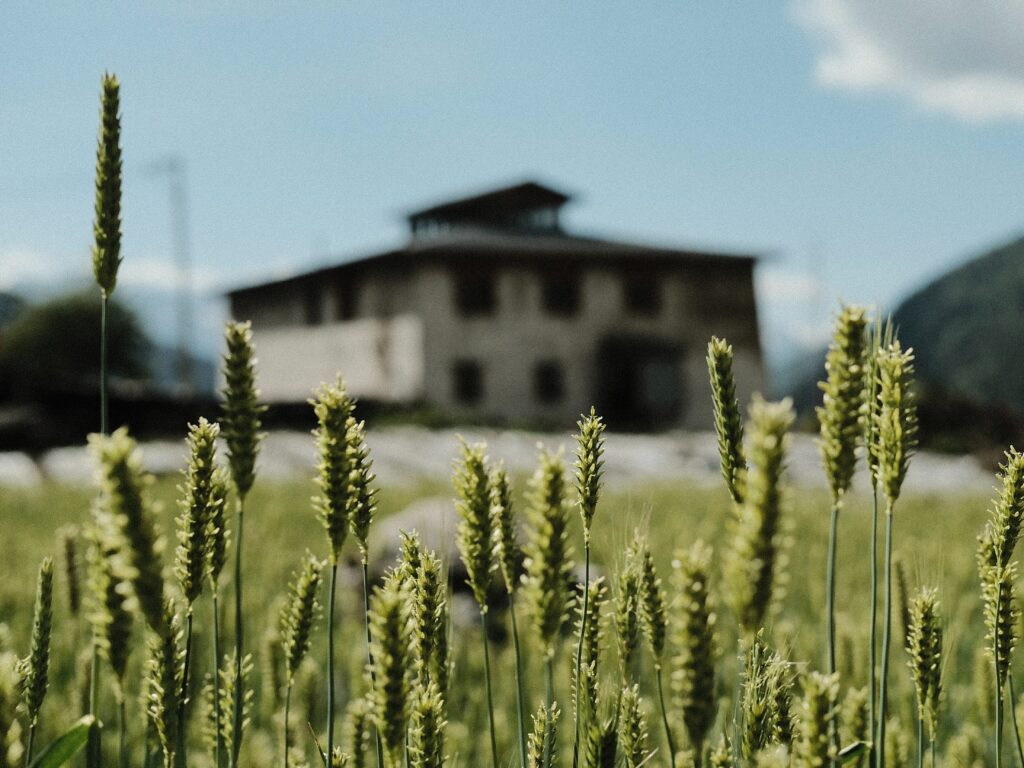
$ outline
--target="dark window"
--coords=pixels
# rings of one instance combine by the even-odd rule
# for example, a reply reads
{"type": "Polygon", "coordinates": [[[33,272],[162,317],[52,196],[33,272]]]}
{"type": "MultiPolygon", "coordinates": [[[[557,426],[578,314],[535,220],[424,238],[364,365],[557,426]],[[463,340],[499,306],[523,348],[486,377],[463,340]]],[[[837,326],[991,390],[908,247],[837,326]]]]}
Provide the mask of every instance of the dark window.
{"type": "Polygon", "coordinates": [[[496,303],[495,280],[493,274],[485,272],[470,272],[456,275],[456,302],[459,312],[464,316],[476,316],[493,314],[496,303]]]}
{"type": "Polygon", "coordinates": [[[581,298],[580,281],[578,277],[574,275],[557,274],[545,276],[543,286],[543,305],[545,310],[553,315],[570,316],[575,314],[579,311],[581,298]]]}
{"type": "Polygon", "coordinates": [[[483,395],[483,378],[481,366],[476,360],[457,360],[452,368],[453,378],[453,388],[455,400],[465,404],[474,404],[480,401],[483,395]]]}
{"type": "Polygon", "coordinates": [[[534,368],[534,395],[539,402],[551,404],[561,402],[564,397],[565,391],[564,375],[561,365],[555,361],[548,360],[540,362],[534,368]]]}
{"type": "Polygon", "coordinates": [[[634,314],[651,316],[655,315],[661,310],[662,296],[661,283],[654,275],[630,275],[625,278],[624,286],[625,302],[628,311],[634,314]]]}
{"type": "Polygon", "coordinates": [[[344,321],[353,319],[356,317],[358,309],[358,284],[353,278],[342,279],[342,280],[336,284],[335,291],[335,319],[344,321]]]}
{"type": "Polygon", "coordinates": [[[317,325],[323,323],[323,308],[322,295],[318,285],[306,286],[303,298],[304,321],[306,325],[317,325]]]}

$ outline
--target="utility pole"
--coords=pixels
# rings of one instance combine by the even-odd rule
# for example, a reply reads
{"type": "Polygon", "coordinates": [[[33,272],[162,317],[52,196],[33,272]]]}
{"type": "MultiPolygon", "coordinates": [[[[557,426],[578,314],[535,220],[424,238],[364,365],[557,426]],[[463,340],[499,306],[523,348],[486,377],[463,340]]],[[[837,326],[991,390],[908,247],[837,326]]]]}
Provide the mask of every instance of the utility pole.
{"type": "Polygon", "coordinates": [[[189,237],[186,163],[181,155],[170,155],[150,163],[146,170],[152,176],[164,176],[168,179],[173,259],[175,266],[176,363],[175,370],[177,386],[183,395],[193,395],[197,389],[192,362],[193,297],[192,264],[189,237]]]}

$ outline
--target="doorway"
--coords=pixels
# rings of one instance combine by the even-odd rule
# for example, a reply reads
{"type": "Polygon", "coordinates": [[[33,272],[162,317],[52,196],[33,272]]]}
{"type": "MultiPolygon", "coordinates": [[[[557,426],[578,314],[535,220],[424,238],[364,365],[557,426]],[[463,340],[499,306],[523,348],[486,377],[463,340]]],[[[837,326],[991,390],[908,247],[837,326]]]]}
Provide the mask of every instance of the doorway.
{"type": "Polygon", "coordinates": [[[596,367],[599,411],[614,428],[645,431],[665,429],[679,425],[683,403],[683,378],[682,373],[683,351],[679,345],[647,337],[617,337],[609,337],[599,345],[596,367]]]}

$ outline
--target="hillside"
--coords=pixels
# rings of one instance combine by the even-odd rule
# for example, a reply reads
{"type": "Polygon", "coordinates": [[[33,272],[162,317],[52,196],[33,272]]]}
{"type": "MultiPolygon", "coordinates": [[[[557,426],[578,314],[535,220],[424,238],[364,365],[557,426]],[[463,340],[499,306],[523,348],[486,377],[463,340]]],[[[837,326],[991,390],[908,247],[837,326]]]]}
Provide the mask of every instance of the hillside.
{"type": "Polygon", "coordinates": [[[1021,352],[1021,343],[1024,338],[1024,237],[965,263],[916,292],[900,305],[894,315],[904,343],[915,347],[919,378],[933,387],[983,403],[1024,411],[1024,356],[1021,352]]]}

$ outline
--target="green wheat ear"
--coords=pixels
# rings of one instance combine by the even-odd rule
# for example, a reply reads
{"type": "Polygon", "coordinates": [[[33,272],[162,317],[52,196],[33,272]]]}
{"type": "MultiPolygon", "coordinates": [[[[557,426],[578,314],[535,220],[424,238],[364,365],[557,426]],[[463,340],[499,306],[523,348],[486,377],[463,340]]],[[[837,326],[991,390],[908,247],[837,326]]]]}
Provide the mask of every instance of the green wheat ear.
{"type": "Polygon", "coordinates": [[[866,406],[867,322],[866,311],[862,306],[844,306],[836,319],[834,334],[825,361],[826,381],[818,383],[823,395],[822,405],[816,409],[820,425],[820,436],[818,443],[834,504],[838,504],[850,486],[856,465],[856,451],[863,434],[866,406]]]}
{"type": "Polygon", "coordinates": [[[619,710],[619,740],[626,768],[638,768],[649,756],[648,745],[648,729],[638,685],[624,687],[620,695],[619,710]]]}
{"type": "Polygon", "coordinates": [[[492,581],[494,566],[493,519],[491,513],[491,494],[485,444],[470,445],[463,442],[460,449],[460,457],[455,468],[453,483],[456,494],[456,509],[460,519],[457,530],[457,545],[467,570],[467,581],[482,613],[488,610],[488,594],[492,581]]]}
{"type": "Polygon", "coordinates": [[[164,586],[158,540],[152,512],[145,496],[152,479],[144,473],[136,443],[129,435],[126,428],[122,427],[108,436],[90,434],[89,443],[99,463],[102,512],[118,530],[120,538],[124,543],[122,556],[141,611],[151,629],[164,638],[170,632],[164,600],[164,586]]]}
{"type": "Polygon", "coordinates": [[[244,499],[254,483],[256,462],[261,442],[265,436],[261,431],[261,415],[267,408],[259,402],[259,394],[255,380],[255,351],[253,346],[251,324],[247,322],[232,322],[227,324],[225,331],[227,351],[223,358],[224,383],[221,420],[222,436],[226,442],[228,459],[231,475],[239,496],[244,499]]]}
{"type": "Polygon", "coordinates": [[[72,525],[67,525],[58,530],[57,534],[59,542],[66,583],[68,603],[69,610],[72,616],[77,616],[81,603],[81,586],[80,582],[78,544],[79,532],[78,528],[72,525]]]}
{"type": "Polygon", "coordinates": [[[997,564],[1005,567],[1009,564],[1021,536],[1022,522],[1024,522],[1024,455],[1011,446],[1005,455],[1006,461],[1000,467],[1001,488],[998,496],[993,502],[990,519],[982,536],[991,539],[989,550],[991,556],[991,564],[997,564]]]}
{"type": "Polygon", "coordinates": [[[440,560],[432,551],[426,551],[422,553],[419,567],[412,582],[413,635],[416,652],[415,662],[421,679],[435,684],[442,698],[447,694],[449,673],[447,580],[440,560]]]}
{"type": "Polygon", "coordinates": [[[148,691],[148,715],[156,731],[157,738],[165,755],[164,768],[173,766],[179,723],[181,672],[184,660],[180,642],[181,632],[173,603],[167,600],[162,607],[163,617],[159,624],[165,628],[162,633],[152,632],[148,640],[149,654],[145,669],[145,684],[148,691]]]}
{"type": "Polygon", "coordinates": [[[117,272],[122,260],[120,255],[121,235],[121,203],[122,163],[120,143],[119,83],[115,75],[105,74],[102,80],[102,99],[100,135],[98,141],[95,186],[95,204],[94,243],[92,252],[93,270],[96,281],[105,296],[109,296],[116,286],[117,272]]]}
{"type": "Polygon", "coordinates": [[[317,595],[320,586],[323,563],[308,552],[300,570],[294,577],[289,589],[289,597],[284,607],[279,621],[281,641],[285,660],[285,668],[290,684],[294,682],[295,676],[309,649],[312,628],[319,614],[319,603],[317,595]]]}
{"type": "Polygon", "coordinates": [[[1014,594],[1017,572],[1016,561],[1004,567],[998,565],[985,567],[982,573],[982,586],[985,622],[988,630],[987,637],[988,653],[998,653],[998,690],[1001,691],[1009,671],[1011,656],[1017,640],[1017,627],[1020,617],[1014,594]]]}
{"type": "Polygon", "coordinates": [[[741,694],[741,715],[742,731],[741,754],[747,760],[752,759],[757,752],[774,743],[787,744],[792,740],[792,717],[790,711],[791,690],[793,682],[792,666],[777,652],[772,650],[764,639],[764,630],[759,630],[746,644],[741,694]]]}
{"type": "Polygon", "coordinates": [[[220,575],[227,561],[227,550],[230,536],[227,527],[226,514],[229,479],[228,471],[223,467],[217,466],[211,479],[210,496],[210,516],[207,529],[207,563],[206,572],[213,590],[217,589],[220,575]]]}
{"type": "Polygon", "coordinates": [[[560,712],[556,704],[552,704],[550,709],[541,703],[532,718],[533,726],[528,741],[528,768],[552,768],[556,763],[555,756],[550,754],[545,755],[545,748],[546,738],[550,737],[550,742],[554,744],[560,712]]]}
{"type": "Polygon", "coordinates": [[[542,450],[538,467],[531,480],[528,501],[528,515],[531,525],[525,553],[524,592],[529,610],[546,659],[553,658],[556,647],[566,622],[573,578],[572,573],[572,551],[568,536],[569,507],[565,497],[565,469],[561,455],[542,450]]]}
{"type": "Polygon", "coordinates": [[[880,351],[876,358],[878,377],[878,407],[876,415],[876,443],[871,447],[875,450],[881,485],[891,506],[898,499],[911,458],[917,445],[917,420],[916,407],[911,390],[914,370],[912,349],[903,350],[898,340],[894,340],[888,347],[880,351]]]}
{"type": "Polygon", "coordinates": [[[733,370],[733,348],[726,340],[712,337],[707,350],[707,363],[711,385],[714,416],[722,474],[731,496],[737,504],[744,500],[744,475],[747,467],[743,446],[743,425],[737,396],[733,370]]]}
{"type": "Polygon", "coordinates": [[[813,671],[803,679],[804,694],[801,707],[799,735],[795,748],[795,757],[794,766],[801,768],[823,768],[833,763],[836,759],[834,734],[838,726],[838,705],[839,685],[838,674],[825,675],[813,671]]]}
{"type": "MultiPolygon", "coordinates": [[[[181,590],[189,610],[201,594],[207,573],[211,546],[210,533],[215,517],[223,518],[222,509],[225,501],[216,463],[216,443],[220,432],[219,425],[200,418],[197,424],[189,426],[187,441],[189,455],[187,467],[184,471],[184,483],[178,488],[182,496],[179,505],[181,512],[178,521],[178,544],[175,569],[181,590]]],[[[221,566],[224,560],[221,552],[221,566]]]]}
{"type": "Polygon", "coordinates": [[[661,580],[657,573],[651,553],[646,541],[637,532],[634,546],[640,574],[640,615],[642,628],[655,661],[656,667],[660,667],[665,646],[667,627],[666,599],[661,580]]]}
{"type": "Polygon", "coordinates": [[[639,567],[632,549],[628,547],[624,564],[617,577],[617,583],[614,619],[620,664],[622,669],[623,680],[629,684],[632,680],[634,661],[640,635],[640,609],[639,600],[641,579],[639,567]]]}
{"type": "Polygon", "coordinates": [[[494,523],[494,548],[500,570],[508,593],[513,594],[519,586],[523,554],[519,541],[511,489],[504,465],[499,465],[491,472],[490,481],[491,513],[494,523]]]}
{"type": "Polygon", "coordinates": [[[411,705],[411,720],[408,751],[410,768],[442,768],[445,760],[444,751],[444,733],[447,723],[444,717],[444,706],[442,696],[436,684],[432,680],[425,686],[418,686],[411,705]]]}
{"type": "MultiPolygon", "coordinates": [[[[13,768],[22,764],[23,753],[21,724],[18,717],[19,693],[20,680],[18,670],[19,663],[14,653],[5,647],[5,643],[0,643],[0,765],[4,768],[13,768]]],[[[6,625],[0,625],[0,629],[6,630],[6,625]]]]}
{"type": "Polygon", "coordinates": [[[367,563],[369,554],[368,539],[370,528],[376,512],[376,499],[377,489],[373,487],[375,476],[371,470],[372,462],[366,442],[365,422],[355,420],[354,416],[350,416],[346,425],[346,446],[349,469],[349,508],[348,515],[352,534],[356,540],[363,563],[367,563]]]}
{"type": "Polygon", "coordinates": [[[939,706],[941,694],[941,671],[943,660],[943,634],[939,613],[939,603],[936,589],[924,587],[920,590],[911,603],[907,650],[910,659],[909,664],[917,696],[918,712],[928,727],[932,740],[936,739],[939,706]]]}
{"type": "Polygon", "coordinates": [[[316,391],[315,399],[311,401],[318,424],[314,434],[318,454],[316,482],[320,492],[314,499],[314,504],[329,539],[331,564],[336,564],[349,529],[351,464],[349,460],[347,435],[348,421],[353,412],[354,404],[340,379],[333,385],[322,384],[316,391]]]}
{"type": "MultiPolygon", "coordinates": [[[[868,692],[865,687],[848,689],[842,703],[840,716],[839,720],[842,728],[843,738],[841,744],[852,744],[856,742],[869,742],[871,738],[871,725],[868,708],[868,692]]],[[[863,756],[851,763],[852,768],[859,768],[867,762],[863,756]]]]}
{"type": "Polygon", "coordinates": [[[23,697],[25,709],[30,728],[34,730],[37,724],[41,707],[49,686],[50,646],[52,623],[52,606],[53,564],[51,558],[45,557],[39,569],[32,628],[30,654],[22,661],[23,675],[23,697]]]}
{"type": "Polygon", "coordinates": [[[723,733],[719,741],[709,755],[709,766],[712,768],[732,768],[735,764],[733,757],[733,750],[727,735],[723,733]]]}
{"type": "Polygon", "coordinates": [[[114,533],[95,524],[86,533],[88,544],[87,555],[88,577],[88,614],[94,630],[94,637],[100,650],[111,664],[120,690],[123,686],[131,647],[133,620],[128,603],[128,585],[119,572],[119,547],[114,533]]]}
{"type": "Polygon", "coordinates": [[[409,709],[409,653],[407,623],[407,596],[397,575],[393,574],[375,592],[371,603],[372,651],[372,668],[370,700],[373,718],[381,738],[388,768],[398,768],[401,764],[401,755],[404,747],[409,709]]]}
{"type": "Polygon", "coordinates": [[[777,564],[779,557],[781,524],[785,503],[785,495],[782,482],[791,438],[788,433],[794,419],[791,401],[787,399],[776,403],[768,403],[756,395],[750,407],[750,421],[749,425],[751,464],[744,503],[737,507],[737,514],[732,533],[732,546],[727,552],[724,569],[728,600],[742,629],[748,636],[762,627],[772,605],[778,581],[777,564]]]}
{"type": "Polygon", "coordinates": [[[712,549],[699,539],[687,551],[679,553],[673,563],[673,590],[679,601],[679,607],[674,613],[672,646],[677,650],[672,667],[672,688],[676,711],[681,713],[691,744],[698,755],[702,753],[706,738],[717,712],[716,680],[715,669],[717,654],[715,628],[717,620],[709,591],[712,549]]]}
{"type": "Polygon", "coordinates": [[[585,541],[590,542],[592,522],[595,514],[602,483],[604,464],[603,460],[605,423],[592,406],[589,415],[582,417],[578,423],[576,470],[576,480],[579,506],[583,523],[585,541]]]}

